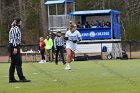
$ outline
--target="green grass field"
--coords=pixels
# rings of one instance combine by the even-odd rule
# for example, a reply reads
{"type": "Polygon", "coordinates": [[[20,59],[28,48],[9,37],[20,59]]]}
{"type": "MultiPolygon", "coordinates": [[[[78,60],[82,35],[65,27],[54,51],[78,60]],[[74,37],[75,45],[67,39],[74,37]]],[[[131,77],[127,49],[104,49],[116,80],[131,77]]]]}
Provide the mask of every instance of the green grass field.
{"type": "MultiPolygon", "coordinates": [[[[40,63],[23,63],[23,67],[24,73],[27,78],[32,80],[32,82],[30,83],[8,83],[8,74],[9,64],[7,63],[1,63],[0,66],[0,93],[140,93],[140,60],[92,60],[94,61],[82,62],[73,62],[71,65],[72,70],[68,71],[64,70],[65,66],[60,63],[59,61],[59,65],[55,65],[54,63],[38,64],[40,63]]],[[[16,77],[18,80],[17,76],[16,77]]]]}

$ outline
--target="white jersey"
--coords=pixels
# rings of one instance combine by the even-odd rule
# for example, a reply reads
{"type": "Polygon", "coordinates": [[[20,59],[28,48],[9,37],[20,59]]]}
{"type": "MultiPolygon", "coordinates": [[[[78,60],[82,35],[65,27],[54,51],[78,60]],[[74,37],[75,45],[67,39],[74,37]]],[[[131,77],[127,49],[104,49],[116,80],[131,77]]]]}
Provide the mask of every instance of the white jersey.
{"type": "Polygon", "coordinates": [[[76,31],[72,33],[70,30],[66,32],[65,37],[68,37],[68,40],[66,42],[66,48],[69,48],[73,51],[77,50],[76,49],[76,43],[73,43],[73,41],[77,40],[78,42],[80,37],[81,39],[81,35],[80,32],[76,30],[76,31]]]}

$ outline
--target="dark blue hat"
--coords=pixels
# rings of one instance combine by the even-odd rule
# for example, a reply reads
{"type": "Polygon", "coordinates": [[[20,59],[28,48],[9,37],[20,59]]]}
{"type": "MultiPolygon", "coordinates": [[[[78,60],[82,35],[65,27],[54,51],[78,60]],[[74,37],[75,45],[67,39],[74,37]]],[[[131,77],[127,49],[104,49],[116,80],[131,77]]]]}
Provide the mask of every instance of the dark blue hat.
{"type": "Polygon", "coordinates": [[[16,22],[20,22],[21,20],[22,19],[18,16],[13,19],[16,20],[16,22]]]}

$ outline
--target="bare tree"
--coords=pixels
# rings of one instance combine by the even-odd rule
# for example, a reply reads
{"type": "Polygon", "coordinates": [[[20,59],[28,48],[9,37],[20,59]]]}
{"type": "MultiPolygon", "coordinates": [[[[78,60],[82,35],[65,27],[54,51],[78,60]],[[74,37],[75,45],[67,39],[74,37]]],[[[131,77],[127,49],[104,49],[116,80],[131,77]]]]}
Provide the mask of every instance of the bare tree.
{"type": "MultiPolygon", "coordinates": [[[[2,6],[1,8],[2,4],[2,1],[0,0],[0,27],[2,24],[2,6]]],[[[1,44],[1,30],[0,32],[0,46],[1,44]]]]}
{"type": "Polygon", "coordinates": [[[44,2],[45,4],[45,0],[40,0],[41,13],[39,14],[41,14],[40,19],[41,17],[42,26],[44,34],[44,36],[47,32],[48,34],[48,28],[47,19],[47,15],[45,6],[44,2]]]}
{"type": "Polygon", "coordinates": [[[18,0],[19,6],[19,13],[21,17],[22,15],[22,0],[18,0]]]}
{"type": "Polygon", "coordinates": [[[0,0],[0,24],[2,24],[2,0],[0,0]]]}

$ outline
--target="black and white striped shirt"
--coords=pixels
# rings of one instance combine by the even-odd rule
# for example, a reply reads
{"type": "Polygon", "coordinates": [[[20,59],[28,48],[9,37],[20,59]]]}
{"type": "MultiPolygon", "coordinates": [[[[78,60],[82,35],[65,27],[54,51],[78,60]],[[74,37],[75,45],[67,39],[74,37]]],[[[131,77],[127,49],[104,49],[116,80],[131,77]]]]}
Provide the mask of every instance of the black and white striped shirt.
{"type": "Polygon", "coordinates": [[[21,43],[21,32],[18,26],[12,26],[9,32],[9,43],[13,45],[13,47],[17,47],[17,45],[21,43]]]}
{"type": "Polygon", "coordinates": [[[61,35],[61,37],[56,36],[54,40],[54,48],[56,48],[56,46],[64,46],[64,39],[61,35]]]}

